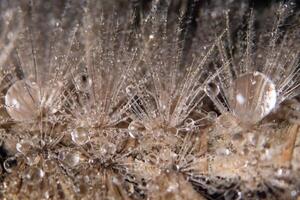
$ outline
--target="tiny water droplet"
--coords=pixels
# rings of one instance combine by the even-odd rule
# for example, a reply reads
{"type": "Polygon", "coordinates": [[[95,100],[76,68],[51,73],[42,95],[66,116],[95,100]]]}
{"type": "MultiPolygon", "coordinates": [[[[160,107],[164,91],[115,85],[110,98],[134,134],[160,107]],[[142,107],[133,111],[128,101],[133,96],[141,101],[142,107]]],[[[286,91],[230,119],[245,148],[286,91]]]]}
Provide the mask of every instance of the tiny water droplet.
{"type": "Polygon", "coordinates": [[[125,89],[126,92],[128,96],[132,96],[136,94],[136,90],[134,86],[132,85],[128,85],[125,89]]]}
{"type": "Polygon", "coordinates": [[[33,150],[33,143],[31,141],[27,140],[21,140],[20,142],[16,144],[16,148],[18,152],[23,153],[21,154],[25,155],[31,151],[33,150]]]}
{"type": "Polygon", "coordinates": [[[68,151],[64,151],[59,153],[59,159],[64,163],[70,167],[74,167],[78,165],[80,161],[80,155],[76,152],[68,151]]]}
{"type": "Polygon", "coordinates": [[[16,169],[18,165],[18,162],[16,157],[10,157],[6,159],[3,164],[4,169],[9,173],[10,173],[16,169]]]}
{"type": "Polygon", "coordinates": [[[115,144],[111,143],[107,143],[103,145],[100,150],[101,154],[108,155],[106,154],[110,155],[113,155],[117,150],[117,148],[115,144]]]}
{"type": "Polygon", "coordinates": [[[145,128],[142,124],[141,122],[134,120],[131,122],[130,123],[128,127],[129,132],[130,131],[134,131],[143,130],[145,128]]]}
{"type": "Polygon", "coordinates": [[[55,171],[56,167],[56,162],[54,160],[48,159],[43,162],[43,167],[44,171],[50,173],[55,171]]]}
{"type": "Polygon", "coordinates": [[[32,151],[26,154],[26,163],[31,166],[38,164],[41,158],[39,154],[35,151],[32,151]]]}
{"type": "Polygon", "coordinates": [[[41,182],[44,176],[44,171],[41,169],[37,167],[32,167],[28,168],[25,172],[24,171],[23,178],[25,182],[26,183],[30,185],[35,185],[41,182]]]}
{"type": "Polygon", "coordinates": [[[212,121],[215,121],[213,120],[217,119],[218,115],[216,112],[212,111],[211,111],[207,113],[207,118],[212,121]]]}
{"type": "Polygon", "coordinates": [[[87,143],[90,139],[90,134],[88,130],[84,128],[81,127],[79,128],[74,129],[71,133],[71,135],[73,142],[77,144],[78,145],[83,145],[87,143]]]}
{"type": "Polygon", "coordinates": [[[212,97],[216,97],[220,92],[220,89],[218,84],[211,82],[209,83],[205,86],[204,90],[208,96],[212,97]]]}

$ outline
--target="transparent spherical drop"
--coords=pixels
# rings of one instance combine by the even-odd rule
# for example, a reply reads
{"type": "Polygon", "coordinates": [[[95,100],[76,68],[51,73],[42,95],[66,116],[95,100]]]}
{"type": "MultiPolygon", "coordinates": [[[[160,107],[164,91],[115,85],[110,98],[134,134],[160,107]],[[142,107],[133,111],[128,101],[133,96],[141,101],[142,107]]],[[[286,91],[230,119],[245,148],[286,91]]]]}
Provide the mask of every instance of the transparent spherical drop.
{"type": "Polygon", "coordinates": [[[211,82],[207,84],[204,88],[204,90],[208,96],[212,97],[216,97],[220,92],[220,89],[218,84],[211,82]]]}
{"type": "Polygon", "coordinates": [[[104,154],[112,155],[115,154],[116,150],[117,152],[117,148],[115,144],[111,143],[107,143],[103,145],[100,150],[101,153],[104,154]]]}
{"type": "Polygon", "coordinates": [[[56,169],[57,164],[56,163],[55,161],[51,159],[48,159],[44,161],[43,164],[43,170],[46,172],[50,173],[55,171],[56,169]]]}
{"type": "Polygon", "coordinates": [[[17,121],[24,121],[36,119],[37,117],[45,114],[45,113],[54,113],[58,111],[62,105],[62,101],[59,99],[62,92],[63,84],[59,82],[51,82],[43,87],[38,86],[37,84],[28,80],[19,80],[14,83],[8,90],[5,96],[5,101],[6,109],[11,118],[17,121]]]}
{"type": "Polygon", "coordinates": [[[254,124],[258,122],[267,115],[275,108],[277,99],[277,95],[275,85],[268,77],[263,74],[259,72],[254,72],[250,73],[247,73],[240,76],[234,81],[229,89],[229,104],[231,109],[233,113],[241,122],[250,124],[254,124]]]}
{"type": "Polygon", "coordinates": [[[38,164],[40,162],[41,158],[38,152],[36,151],[30,151],[30,152],[26,154],[25,159],[26,157],[26,163],[30,166],[32,166],[38,164]]]}
{"type": "Polygon", "coordinates": [[[208,119],[213,121],[213,120],[217,119],[218,115],[216,112],[212,111],[211,111],[207,113],[207,117],[208,119]]]}
{"type": "Polygon", "coordinates": [[[136,92],[136,90],[134,86],[132,85],[128,85],[125,89],[126,92],[128,96],[133,96],[136,92]]]}
{"type": "Polygon", "coordinates": [[[19,121],[31,120],[35,118],[36,118],[38,110],[39,102],[39,88],[36,84],[31,82],[27,80],[19,80],[14,83],[8,90],[5,96],[5,101],[6,109],[8,113],[14,120],[19,121]]]}
{"type": "Polygon", "coordinates": [[[89,75],[85,73],[81,73],[77,75],[74,79],[74,84],[77,90],[82,91],[80,92],[85,92],[89,90],[92,86],[92,79],[88,76],[89,75]]]}
{"type": "Polygon", "coordinates": [[[44,171],[41,169],[37,167],[30,167],[24,172],[23,176],[24,182],[30,185],[35,185],[39,183],[43,180],[44,175],[44,171]]]}
{"type": "Polygon", "coordinates": [[[31,151],[33,150],[33,142],[28,140],[22,140],[16,144],[16,147],[17,151],[25,155],[31,151]]]}
{"type": "Polygon", "coordinates": [[[74,167],[78,165],[80,162],[80,155],[76,152],[68,151],[64,151],[66,152],[61,152],[59,155],[59,159],[64,163],[70,167],[74,167]]]}
{"type": "Polygon", "coordinates": [[[80,128],[82,127],[78,128],[77,128],[72,131],[71,134],[72,141],[78,145],[82,145],[86,144],[89,140],[90,138],[90,134],[88,130],[84,128],[80,128]]]}
{"type": "Polygon", "coordinates": [[[10,157],[6,159],[3,164],[4,169],[9,173],[10,173],[17,169],[18,163],[17,158],[15,157],[10,157]]]}
{"type": "Polygon", "coordinates": [[[133,120],[132,123],[131,121],[128,127],[129,132],[130,131],[134,131],[143,130],[145,128],[141,122],[133,120]]]}

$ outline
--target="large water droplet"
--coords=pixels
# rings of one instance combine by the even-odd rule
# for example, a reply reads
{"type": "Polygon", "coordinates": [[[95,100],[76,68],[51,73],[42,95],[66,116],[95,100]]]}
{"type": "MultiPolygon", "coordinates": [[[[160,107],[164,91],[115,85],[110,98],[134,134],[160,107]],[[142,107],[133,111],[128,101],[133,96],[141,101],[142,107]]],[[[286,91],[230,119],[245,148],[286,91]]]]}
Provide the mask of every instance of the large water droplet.
{"type": "Polygon", "coordinates": [[[30,185],[35,185],[41,182],[44,176],[44,171],[41,169],[37,167],[31,167],[27,169],[24,173],[23,178],[25,182],[26,183],[30,185]]]}
{"type": "Polygon", "coordinates": [[[73,142],[79,145],[83,145],[87,143],[88,142],[90,138],[90,134],[88,130],[84,128],[81,127],[79,128],[74,129],[71,133],[71,135],[73,142]]]}
{"type": "Polygon", "coordinates": [[[208,96],[212,97],[216,97],[220,92],[219,84],[218,86],[216,83],[211,82],[209,83],[205,86],[204,90],[208,96]]]}
{"type": "Polygon", "coordinates": [[[11,118],[17,121],[21,121],[32,120],[36,118],[45,112],[54,113],[58,111],[62,104],[62,102],[58,99],[61,95],[63,84],[58,82],[54,83],[50,83],[51,86],[41,87],[35,83],[28,80],[19,80],[14,83],[8,90],[5,96],[5,101],[6,109],[11,118]]]}
{"type": "Polygon", "coordinates": [[[233,83],[229,89],[229,104],[232,111],[235,116],[242,122],[250,124],[254,124],[258,122],[267,115],[275,108],[276,104],[277,97],[275,85],[268,77],[263,74],[259,72],[254,72],[250,73],[247,73],[238,77],[233,83]]]}
{"type": "Polygon", "coordinates": [[[117,148],[115,144],[111,143],[107,143],[103,145],[100,149],[101,154],[106,155],[111,155],[115,154],[115,153],[117,150],[117,148]]]}
{"type": "Polygon", "coordinates": [[[27,80],[21,80],[17,81],[9,88],[5,97],[5,101],[6,109],[8,113],[14,120],[19,121],[31,120],[35,118],[36,118],[38,110],[39,100],[39,88],[36,84],[31,82],[27,80]]]}

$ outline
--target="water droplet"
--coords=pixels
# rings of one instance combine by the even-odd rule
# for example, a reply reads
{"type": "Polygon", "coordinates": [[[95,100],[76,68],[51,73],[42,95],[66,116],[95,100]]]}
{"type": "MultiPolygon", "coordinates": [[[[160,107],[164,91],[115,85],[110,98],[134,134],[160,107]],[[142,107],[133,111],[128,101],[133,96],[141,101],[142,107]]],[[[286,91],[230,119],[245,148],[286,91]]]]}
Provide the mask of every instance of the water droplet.
{"type": "Polygon", "coordinates": [[[5,170],[9,173],[10,173],[16,169],[18,165],[18,162],[16,157],[10,157],[4,161],[3,166],[5,170]]]}
{"type": "Polygon", "coordinates": [[[55,171],[56,167],[56,162],[54,160],[48,159],[43,162],[43,167],[44,171],[50,173],[55,171]]]}
{"type": "Polygon", "coordinates": [[[115,144],[111,143],[107,143],[103,145],[100,150],[101,153],[107,155],[105,154],[112,155],[117,151],[117,148],[115,144]]]}
{"type": "Polygon", "coordinates": [[[29,167],[31,168],[26,168],[28,169],[24,172],[23,177],[23,178],[25,182],[26,183],[30,185],[35,185],[41,182],[44,176],[44,171],[41,169],[37,167],[29,167]]]}
{"type": "Polygon", "coordinates": [[[251,73],[247,73],[238,77],[233,83],[229,89],[229,105],[232,111],[236,118],[245,123],[254,124],[258,122],[267,115],[275,108],[276,104],[277,96],[276,92],[275,85],[270,79],[263,74],[259,72],[255,72],[251,73]]]}
{"type": "Polygon", "coordinates": [[[14,83],[8,90],[5,96],[5,101],[6,109],[8,113],[14,120],[19,121],[31,120],[37,117],[38,108],[39,102],[39,88],[36,84],[31,82],[27,80],[19,80],[14,83]]]}
{"type": "Polygon", "coordinates": [[[136,90],[134,86],[132,85],[128,85],[125,89],[126,92],[128,96],[132,96],[136,94],[136,90]]]}
{"type": "Polygon", "coordinates": [[[207,113],[207,118],[212,121],[215,121],[213,120],[217,119],[218,115],[216,112],[212,111],[211,111],[207,113]]]}
{"type": "Polygon", "coordinates": [[[218,86],[216,83],[211,82],[209,83],[205,86],[204,90],[208,96],[212,97],[216,97],[220,92],[219,84],[218,86]]]}
{"type": "Polygon", "coordinates": [[[59,157],[60,160],[64,163],[70,167],[74,167],[78,165],[80,162],[80,156],[77,152],[67,151],[62,151],[64,152],[60,152],[59,157]]]}
{"type": "Polygon", "coordinates": [[[51,87],[47,87],[43,88],[40,87],[35,83],[28,80],[19,80],[14,83],[8,90],[5,96],[5,101],[6,109],[11,118],[17,121],[23,121],[36,119],[39,116],[45,112],[55,113],[59,108],[61,101],[56,101],[61,94],[62,84],[60,83],[51,83],[51,87]]]}
{"type": "Polygon", "coordinates": [[[92,79],[88,76],[89,75],[85,73],[81,73],[77,75],[74,79],[74,83],[77,90],[84,92],[88,91],[92,86],[92,79]]]}
{"type": "Polygon", "coordinates": [[[88,130],[84,128],[81,127],[79,128],[74,129],[71,133],[71,135],[73,142],[79,145],[83,145],[87,143],[88,142],[90,138],[90,134],[88,130]]]}
{"type": "Polygon", "coordinates": [[[20,142],[16,144],[16,148],[18,152],[23,153],[21,154],[25,155],[31,151],[33,150],[33,143],[31,141],[27,140],[21,140],[20,142]]]}
{"type": "Polygon", "coordinates": [[[130,131],[134,131],[143,130],[145,127],[142,125],[143,124],[138,121],[134,121],[136,120],[133,121],[129,124],[128,129],[130,131]]]}
{"type": "Polygon", "coordinates": [[[32,151],[26,154],[26,163],[31,166],[38,164],[41,158],[39,154],[37,153],[39,152],[33,151],[32,151]]]}

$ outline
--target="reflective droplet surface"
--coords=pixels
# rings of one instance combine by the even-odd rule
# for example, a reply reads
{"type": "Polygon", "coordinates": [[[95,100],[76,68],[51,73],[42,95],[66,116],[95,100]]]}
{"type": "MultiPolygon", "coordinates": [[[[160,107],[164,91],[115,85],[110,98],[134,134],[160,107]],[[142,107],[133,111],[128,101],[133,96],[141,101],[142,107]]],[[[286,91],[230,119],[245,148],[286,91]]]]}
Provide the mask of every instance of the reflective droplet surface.
{"type": "Polygon", "coordinates": [[[77,152],[67,151],[63,151],[65,152],[60,152],[59,157],[60,160],[64,163],[70,167],[74,167],[78,165],[80,161],[80,156],[77,152]]]}
{"type": "Polygon", "coordinates": [[[218,114],[216,112],[212,111],[211,111],[207,113],[207,117],[208,119],[213,121],[214,120],[218,117],[218,114]]]}
{"type": "Polygon", "coordinates": [[[9,173],[10,173],[17,168],[18,162],[17,163],[17,158],[15,157],[10,157],[6,159],[3,164],[4,169],[9,173]]]}
{"type": "Polygon", "coordinates": [[[134,86],[132,85],[128,85],[125,89],[126,92],[128,96],[133,96],[136,92],[136,90],[134,86]]]}
{"type": "Polygon", "coordinates": [[[37,151],[32,151],[28,153],[27,153],[25,157],[26,157],[26,163],[31,166],[35,165],[39,163],[41,158],[37,151]]]}
{"type": "Polygon", "coordinates": [[[220,92],[219,84],[218,86],[216,83],[211,82],[209,83],[205,86],[204,90],[208,96],[212,97],[216,97],[220,92]]]}
{"type": "Polygon", "coordinates": [[[33,143],[31,141],[27,140],[21,140],[20,142],[16,144],[16,147],[17,151],[25,155],[31,151],[33,150],[33,143]]]}
{"type": "Polygon", "coordinates": [[[26,183],[30,185],[35,185],[41,182],[44,176],[44,171],[41,169],[37,167],[32,167],[28,168],[24,173],[23,176],[25,183],[26,183]]]}
{"type": "Polygon", "coordinates": [[[128,127],[129,132],[130,131],[134,131],[143,130],[144,128],[143,124],[141,122],[137,121],[133,120],[135,121],[130,122],[129,126],[128,127]]]}
{"type": "Polygon", "coordinates": [[[8,113],[14,120],[19,121],[31,120],[35,118],[36,118],[38,110],[39,100],[39,88],[36,84],[31,82],[27,80],[19,80],[14,83],[8,90],[5,96],[5,101],[6,109],[8,113]]]}
{"type": "Polygon", "coordinates": [[[263,74],[259,72],[254,72],[250,73],[247,73],[240,76],[234,81],[229,89],[229,102],[230,108],[232,112],[241,122],[249,124],[254,124],[258,122],[267,115],[275,108],[276,104],[277,97],[275,85],[268,77],[263,74]]]}
{"type": "Polygon", "coordinates": [[[74,129],[71,133],[72,141],[78,145],[82,145],[86,144],[89,140],[90,138],[90,134],[88,130],[84,128],[81,127],[79,128],[74,129]]]}
{"type": "Polygon", "coordinates": [[[44,171],[50,173],[55,171],[56,167],[56,162],[54,160],[48,159],[43,162],[43,167],[44,171]]]}
{"type": "Polygon", "coordinates": [[[58,111],[62,104],[63,103],[59,100],[62,90],[63,84],[58,82],[54,83],[50,82],[44,87],[39,86],[35,83],[28,80],[19,80],[14,83],[8,90],[5,96],[5,101],[6,109],[11,118],[17,121],[24,121],[33,120],[42,115],[46,112],[49,113],[54,113],[58,111]]]}

